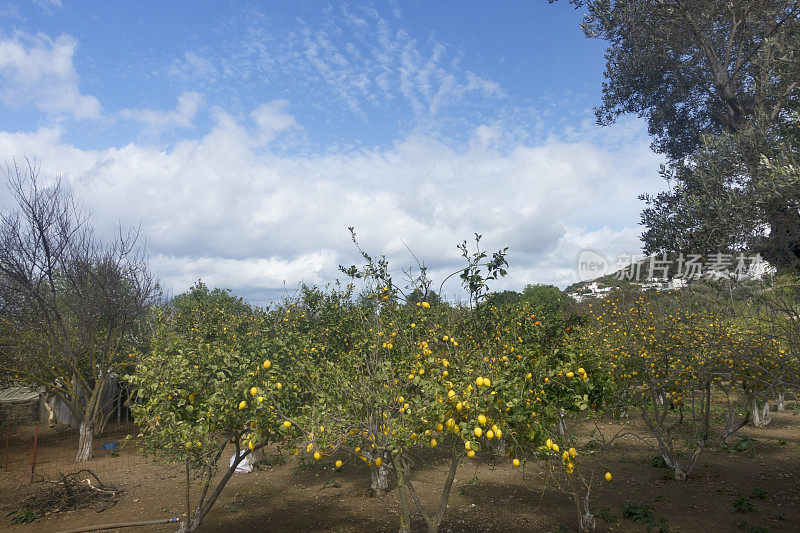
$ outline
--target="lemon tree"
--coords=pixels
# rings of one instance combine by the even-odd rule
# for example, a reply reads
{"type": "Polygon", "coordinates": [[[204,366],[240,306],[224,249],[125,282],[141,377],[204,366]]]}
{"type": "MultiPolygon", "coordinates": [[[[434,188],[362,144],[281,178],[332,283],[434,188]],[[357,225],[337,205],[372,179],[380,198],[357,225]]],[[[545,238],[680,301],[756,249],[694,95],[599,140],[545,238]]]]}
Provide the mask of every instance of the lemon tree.
{"type": "MultiPolygon", "coordinates": [[[[350,324],[348,331],[336,330],[340,340],[328,339],[347,349],[325,356],[336,368],[321,389],[331,391],[324,426],[329,434],[344,435],[342,445],[371,467],[373,491],[383,490],[388,484],[381,477],[393,472],[397,480],[401,505],[401,530],[407,530],[411,508],[416,508],[426,521],[430,530],[437,530],[443,520],[452,485],[460,460],[477,460],[482,453],[496,454],[519,466],[527,453],[543,445],[548,436],[556,436],[558,422],[565,412],[585,410],[594,401],[595,387],[590,377],[596,366],[581,363],[570,336],[563,331],[556,343],[530,305],[523,303],[510,309],[500,309],[487,302],[487,282],[505,273],[504,250],[490,256],[479,249],[473,253],[464,253],[468,266],[457,272],[470,295],[467,306],[433,305],[425,298],[430,288],[422,271],[404,292],[391,278],[386,260],[363,254],[365,265],[344,270],[366,286],[355,302],[340,301],[340,321],[350,324]],[[408,456],[418,447],[443,449],[450,460],[437,507],[429,511],[419,498],[409,474],[408,456]],[[415,296],[407,300],[406,291],[415,296]]],[[[309,441],[308,454],[315,450],[324,458],[327,452],[309,441]]]]}
{"type": "Polygon", "coordinates": [[[728,419],[721,435],[724,439],[749,420],[737,422],[731,418],[735,408],[730,396],[733,390],[744,390],[747,402],[767,395],[772,386],[771,376],[779,352],[774,343],[758,331],[758,325],[744,317],[730,317],[719,307],[700,308],[690,293],[653,294],[620,292],[607,298],[589,310],[592,323],[586,330],[586,349],[603,355],[602,370],[608,377],[618,414],[632,408],[638,411],[659,453],[678,480],[686,479],[712,432],[711,400],[714,392],[723,391],[728,401],[728,419]],[[684,419],[684,407],[690,411],[691,416],[684,419]],[[680,458],[685,451],[689,459],[684,462],[680,458]]]}
{"type": "Polygon", "coordinates": [[[133,374],[127,378],[135,390],[133,413],[140,430],[143,449],[169,462],[185,463],[188,477],[191,473],[199,479],[201,492],[193,513],[188,513],[190,503],[187,491],[187,519],[182,525],[182,531],[193,531],[200,525],[240,463],[270,443],[291,440],[294,434],[291,424],[284,426],[296,406],[306,405],[298,389],[282,384],[297,380],[296,375],[286,373],[286,345],[293,341],[276,314],[230,306],[231,300],[222,293],[210,294],[201,287],[194,294],[203,298],[179,298],[179,307],[157,311],[154,320],[155,329],[150,348],[140,359],[133,374]],[[224,461],[225,475],[214,483],[220,461],[227,458],[226,451],[234,456],[230,464],[224,461]]]}

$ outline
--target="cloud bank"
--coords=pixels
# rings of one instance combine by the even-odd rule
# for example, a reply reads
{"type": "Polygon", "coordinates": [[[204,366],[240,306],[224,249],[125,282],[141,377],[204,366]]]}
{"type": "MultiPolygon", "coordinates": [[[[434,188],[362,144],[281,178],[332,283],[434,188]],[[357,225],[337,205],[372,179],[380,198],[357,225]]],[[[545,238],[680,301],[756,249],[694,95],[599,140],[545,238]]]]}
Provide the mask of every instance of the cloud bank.
{"type": "Polygon", "coordinates": [[[125,225],[141,225],[154,266],[172,291],[181,291],[199,277],[261,301],[300,282],[322,284],[341,277],[336,267],[358,261],[346,228],[356,227],[362,246],[373,253],[385,253],[398,270],[413,262],[409,248],[440,278],[461,265],[456,244],[478,233],[484,235],[482,244],[492,251],[509,245],[510,275],[497,286],[520,289],[529,282],[568,284],[575,280],[575,262],[580,249],[593,248],[609,255],[638,249],[638,229],[626,224],[639,209],[636,194],[653,186],[658,160],[647,149],[647,139],[634,121],[583,136],[583,141],[554,139],[539,145],[517,144],[501,148],[484,142],[485,128],[475,128],[470,144],[453,146],[425,135],[411,134],[388,148],[290,156],[272,149],[284,131],[299,127],[284,101],[264,103],[242,120],[215,108],[213,128],[200,137],[179,142],[169,148],[134,143],[101,150],[82,150],[64,142],[58,128],[44,128],[32,133],[0,133],[0,151],[17,158],[34,155],[41,159],[45,174],[61,174],[93,215],[93,223],[103,232],[110,233],[120,220],[125,225]],[[606,137],[629,138],[631,144],[605,144],[606,137]]]}

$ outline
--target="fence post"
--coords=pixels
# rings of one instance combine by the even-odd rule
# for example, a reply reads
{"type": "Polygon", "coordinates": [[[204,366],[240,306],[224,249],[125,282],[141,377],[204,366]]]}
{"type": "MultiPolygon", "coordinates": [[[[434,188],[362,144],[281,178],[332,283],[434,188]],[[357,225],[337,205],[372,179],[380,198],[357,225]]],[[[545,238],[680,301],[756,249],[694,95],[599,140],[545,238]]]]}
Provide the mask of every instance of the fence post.
{"type": "Polygon", "coordinates": [[[118,427],[121,423],[122,391],[122,387],[118,386],[117,409],[117,421],[118,427]]]}
{"type": "Polygon", "coordinates": [[[33,446],[33,451],[31,469],[31,482],[33,482],[33,478],[35,470],[37,452],[38,440],[38,434],[39,426],[38,421],[35,428],[35,432],[33,446]]]}
{"type": "Polygon", "coordinates": [[[8,471],[9,444],[10,434],[10,424],[11,418],[9,412],[9,416],[7,420],[7,427],[5,443],[5,454],[4,467],[6,474],[8,471]]]}

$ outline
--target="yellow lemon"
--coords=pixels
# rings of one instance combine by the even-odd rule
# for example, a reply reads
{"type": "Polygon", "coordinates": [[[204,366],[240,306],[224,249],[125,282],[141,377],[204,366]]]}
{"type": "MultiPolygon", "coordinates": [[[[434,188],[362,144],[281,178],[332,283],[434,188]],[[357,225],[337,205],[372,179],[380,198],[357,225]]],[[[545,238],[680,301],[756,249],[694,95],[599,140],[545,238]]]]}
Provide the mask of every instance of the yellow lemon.
{"type": "Polygon", "coordinates": [[[436,447],[438,443],[437,442],[435,439],[431,439],[430,444],[431,448],[432,448],[436,447]]]}
{"type": "Polygon", "coordinates": [[[271,363],[269,360],[265,360],[262,365],[265,370],[269,370],[271,367],[271,363]]]}
{"type": "Polygon", "coordinates": [[[520,462],[518,458],[517,460],[516,458],[512,460],[512,464],[514,467],[518,467],[520,466],[520,462]]]}
{"type": "Polygon", "coordinates": [[[337,460],[335,463],[335,467],[338,468],[340,468],[342,465],[343,464],[341,460],[337,460]]]}
{"type": "Polygon", "coordinates": [[[473,431],[476,437],[481,437],[481,436],[483,432],[481,428],[479,427],[475,427],[473,431]]]}
{"type": "Polygon", "coordinates": [[[322,456],[320,452],[316,451],[313,456],[315,460],[319,460],[322,456]]]}
{"type": "Polygon", "coordinates": [[[378,458],[376,458],[374,462],[375,462],[376,467],[380,467],[382,464],[382,460],[379,456],[378,458]]]}
{"type": "Polygon", "coordinates": [[[256,387],[252,387],[250,390],[250,394],[255,397],[257,395],[258,391],[256,387]]]}
{"type": "Polygon", "coordinates": [[[570,371],[571,372],[567,372],[566,377],[571,379],[572,378],[574,377],[574,373],[570,371]]]}
{"type": "Polygon", "coordinates": [[[430,309],[430,304],[427,302],[422,302],[421,306],[426,309],[430,309]]]}
{"type": "Polygon", "coordinates": [[[551,439],[547,439],[545,444],[548,449],[552,449],[553,448],[553,444],[551,439]]]}
{"type": "Polygon", "coordinates": [[[247,402],[243,400],[243,401],[240,402],[238,407],[240,411],[241,410],[245,409],[247,406],[247,402]]]}
{"type": "Polygon", "coordinates": [[[577,453],[576,449],[574,447],[570,447],[568,451],[569,455],[573,458],[576,457],[577,453]]]}
{"type": "Polygon", "coordinates": [[[467,453],[467,455],[469,458],[473,458],[475,455],[475,451],[471,450],[470,449],[467,453]]]}
{"type": "Polygon", "coordinates": [[[487,421],[487,420],[484,414],[479,414],[477,418],[478,422],[482,425],[486,425],[487,421]]]}
{"type": "Polygon", "coordinates": [[[486,433],[486,438],[490,440],[494,438],[494,433],[492,430],[488,430],[486,433]]]}
{"type": "Polygon", "coordinates": [[[612,474],[610,472],[606,472],[605,476],[605,480],[608,482],[610,482],[612,479],[612,474]]]}
{"type": "Polygon", "coordinates": [[[286,420],[283,423],[283,427],[287,429],[289,429],[292,425],[292,423],[290,421],[286,420]]]}

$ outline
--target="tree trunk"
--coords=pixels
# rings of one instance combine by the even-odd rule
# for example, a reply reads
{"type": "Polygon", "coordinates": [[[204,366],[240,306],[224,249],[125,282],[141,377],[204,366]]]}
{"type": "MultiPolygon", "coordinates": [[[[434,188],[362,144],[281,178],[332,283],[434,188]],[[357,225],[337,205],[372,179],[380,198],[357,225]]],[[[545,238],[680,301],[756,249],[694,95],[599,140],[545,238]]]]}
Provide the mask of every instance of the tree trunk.
{"type": "Polygon", "coordinates": [[[565,411],[566,410],[562,409],[561,409],[559,414],[558,425],[558,431],[561,437],[567,436],[566,435],[565,411]]]}
{"type": "MultiPolygon", "coordinates": [[[[584,513],[581,517],[579,526],[582,533],[594,533],[596,526],[596,521],[594,516],[591,511],[589,504],[590,492],[590,488],[587,487],[586,493],[583,500],[584,513]]],[[[574,490],[578,490],[576,486],[574,490]]]]}
{"type": "Polygon", "coordinates": [[[736,420],[735,410],[734,406],[729,403],[727,413],[726,424],[724,429],[720,436],[721,442],[726,445],[730,436],[748,423],[750,419],[750,412],[746,410],[746,414],[742,420],[738,422],[736,420]]]}
{"type": "Polygon", "coordinates": [[[676,481],[681,482],[685,482],[687,478],[687,475],[680,466],[676,463],[673,470],[673,479],[676,481]]]}
{"type": "Polygon", "coordinates": [[[770,409],[771,409],[769,401],[765,401],[762,412],[762,427],[767,426],[771,421],[771,413],[770,409]]]}
{"type": "Polygon", "coordinates": [[[581,533],[594,533],[596,526],[596,521],[594,516],[588,510],[581,516],[580,520],[579,529],[581,533]]]}
{"type": "Polygon", "coordinates": [[[76,462],[84,462],[90,460],[93,455],[93,425],[91,419],[85,419],[80,423],[79,432],[79,439],[78,452],[76,458],[76,462]]]}
{"type": "Polygon", "coordinates": [[[371,484],[370,491],[373,496],[384,496],[388,490],[389,470],[384,464],[377,468],[374,464],[370,464],[371,484]]]}
{"type": "MultiPolygon", "coordinates": [[[[236,469],[243,460],[251,453],[245,449],[245,453],[237,452],[235,461],[229,467],[225,474],[219,482],[208,500],[205,500],[205,492],[208,488],[212,480],[211,476],[207,477],[203,494],[197,508],[190,518],[188,515],[186,520],[181,522],[178,533],[192,533],[199,528],[204,518],[213,506],[224,488],[230,479],[234,474],[236,469]]],[[[224,445],[214,461],[216,463],[224,449],[224,445]]]]}
{"type": "Polygon", "coordinates": [[[505,456],[507,445],[505,437],[500,438],[489,441],[490,448],[495,455],[501,457],[505,456]]]}
{"type": "MultiPolygon", "coordinates": [[[[103,428],[104,422],[99,416],[100,410],[100,402],[101,394],[107,379],[101,376],[96,382],[87,403],[83,409],[79,431],[79,441],[78,452],[76,458],[76,462],[82,462],[90,460],[93,455],[93,439],[98,429],[103,428]]],[[[73,414],[77,411],[73,409],[73,414]]]]}
{"type": "Polygon", "coordinates": [[[441,494],[438,508],[433,515],[427,510],[420,500],[413,486],[410,482],[403,481],[403,483],[408,495],[410,495],[417,509],[426,521],[427,527],[429,533],[437,533],[445,515],[447,510],[447,505],[458,466],[459,459],[458,448],[454,446],[453,453],[448,474],[441,494]]]}
{"type": "Polygon", "coordinates": [[[766,427],[771,422],[771,414],[769,401],[765,401],[763,407],[760,407],[757,399],[753,398],[750,408],[753,425],[760,428],[766,427]]]}
{"type": "Polygon", "coordinates": [[[782,391],[777,393],[777,411],[784,411],[785,409],[785,393],[782,391]]]}
{"type": "Polygon", "coordinates": [[[406,470],[407,466],[401,457],[399,452],[393,456],[393,464],[397,480],[398,491],[401,505],[401,516],[399,529],[399,533],[411,533],[410,521],[411,507],[406,485],[406,470]]]}

